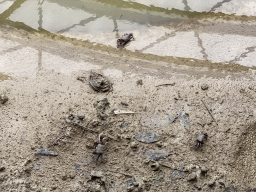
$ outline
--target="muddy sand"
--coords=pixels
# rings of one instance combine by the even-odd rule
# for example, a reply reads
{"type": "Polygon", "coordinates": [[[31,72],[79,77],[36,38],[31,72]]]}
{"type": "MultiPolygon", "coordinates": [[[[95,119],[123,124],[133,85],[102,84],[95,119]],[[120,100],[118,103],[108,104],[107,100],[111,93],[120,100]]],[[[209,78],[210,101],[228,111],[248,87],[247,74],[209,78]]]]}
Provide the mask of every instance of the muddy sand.
{"type": "MultiPolygon", "coordinates": [[[[57,59],[52,59],[47,65],[43,61],[38,63],[35,75],[25,77],[1,75],[0,89],[1,93],[5,93],[9,100],[0,106],[0,142],[0,191],[107,191],[112,192],[135,191],[252,191],[256,186],[256,126],[255,122],[256,114],[255,101],[256,95],[255,74],[252,70],[242,74],[229,73],[222,70],[210,71],[206,68],[196,68],[154,61],[135,59],[126,55],[120,56],[110,53],[97,51],[63,41],[25,33],[21,31],[4,33],[10,29],[2,29],[1,38],[10,41],[16,42],[24,46],[55,55],[57,59]],[[108,92],[97,92],[90,87],[88,80],[91,70],[103,74],[113,83],[113,89],[108,92]],[[85,68],[76,71],[68,67],[62,70],[58,60],[60,57],[73,62],[82,62],[87,64],[85,68]],[[99,134],[105,145],[100,149],[96,149],[99,134]],[[97,106],[106,97],[106,109],[97,106]],[[196,140],[199,134],[207,134],[201,142],[196,140]],[[82,82],[77,77],[84,77],[82,82]]],[[[22,66],[27,60],[20,60],[22,66]]]]}

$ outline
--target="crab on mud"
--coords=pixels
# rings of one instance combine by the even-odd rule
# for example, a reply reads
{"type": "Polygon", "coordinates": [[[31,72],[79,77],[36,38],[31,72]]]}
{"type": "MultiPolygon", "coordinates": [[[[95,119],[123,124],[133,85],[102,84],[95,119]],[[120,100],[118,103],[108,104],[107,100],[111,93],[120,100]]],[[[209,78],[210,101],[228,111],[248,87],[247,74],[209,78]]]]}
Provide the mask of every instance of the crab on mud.
{"type": "Polygon", "coordinates": [[[206,141],[208,137],[207,133],[202,133],[198,134],[195,145],[197,147],[201,147],[204,143],[205,139],[206,141]]]}
{"type": "Polygon", "coordinates": [[[128,33],[130,34],[126,33],[121,37],[121,38],[117,40],[117,48],[119,48],[119,46],[123,46],[131,40],[135,40],[133,36],[133,33],[128,33]]]}
{"type": "Polygon", "coordinates": [[[104,137],[105,138],[101,138],[101,134],[100,133],[98,141],[95,143],[96,149],[93,153],[93,158],[96,158],[97,162],[100,158],[102,158],[104,153],[106,149],[106,138],[104,137]]]}

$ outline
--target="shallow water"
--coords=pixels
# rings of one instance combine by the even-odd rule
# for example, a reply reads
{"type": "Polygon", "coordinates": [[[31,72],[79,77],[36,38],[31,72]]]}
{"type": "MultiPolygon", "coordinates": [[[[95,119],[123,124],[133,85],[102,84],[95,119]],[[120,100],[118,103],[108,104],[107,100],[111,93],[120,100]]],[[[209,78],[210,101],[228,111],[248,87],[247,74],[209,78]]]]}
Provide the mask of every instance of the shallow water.
{"type": "Polygon", "coordinates": [[[256,16],[255,10],[256,2],[255,3],[251,0],[242,2],[238,0],[177,0],[173,1],[163,0],[158,1],[150,0],[86,0],[70,0],[68,1],[58,0],[0,0],[0,12],[2,15],[1,20],[7,19],[16,22],[21,22],[30,27],[37,30],[41,28],[53,32],[66,32],[75,33],[79,32],[88,33],[98,33],[102,32],[106,33],[115,31],[123,32],[128,30],[143,29],[153,26],[162,26],[166,24],[180,22],[190,17],[191,13],[210,12],[218,12],[218,10],[225,10],[227,14],[235,13],[239,15],[244,14],[252,15],[256,16]],[[248,10],[248,6],[251,6],[251,10],[248,10]],[[231,12],[227,11],[230,6],[231,12]],[[240,6],[244,4],[244,8],[240,6]]]}
{"type": "Polygon", "coordinates": [[[67,1],[59,0],[0,0],[0,25],[8,25],[24,29],[28,31],[35,30],[40,31],[45,30],[51,33],[57,33],[66,37],[75,38],[81,40],[86,40],[116,48],[116,41],[122,34],[133,32],[136,41],[129,43],[126,47],[127,50],[136,51],[146,54],[151,54],[165,57],[168,56],[206,60],[213,62],[234,63],[247,66],[255,66],[254,60],[256,59],[255,48],[256,50],[256,37],[254,24],[246,25],[246,22],[251,21],[255,22],[256,18],[256,2],[253,0],[178,0],[173,1],[163,0],[156,1],[152,0],[71,0],[67,1]],[[191,22],[204,18],[213,20],[222,18],[230,22],[223,25],[213,23],[203,29],[198,30],[198,24],[188,29],[182,25],[185,23],[189,26],[191,22]],[[245,23],[236,24],[231,22],[234,21],[241,21],[245,23]],[[246,17],[239,15],[248,15],[246,17]],[[172,26],[180,26],[176,28],[172,26]]]}

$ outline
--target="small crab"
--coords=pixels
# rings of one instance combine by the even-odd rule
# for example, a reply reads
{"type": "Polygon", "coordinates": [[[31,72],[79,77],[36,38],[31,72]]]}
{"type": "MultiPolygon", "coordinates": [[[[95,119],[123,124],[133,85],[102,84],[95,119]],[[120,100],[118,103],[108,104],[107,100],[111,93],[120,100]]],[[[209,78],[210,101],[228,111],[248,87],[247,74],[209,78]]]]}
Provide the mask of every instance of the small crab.
{"type": "Polygon", "coordinates": [[[105,152],[106,148],[106,139],[105,137],[101,139],[101,135],[100,133],[98,141],[95,143],[96,149],[93,153],[93,158],[96,158],[97,161],[101,158],[103,157],[103,153],[105,152]]]}
{"type": "Polygon", "coordinates": [[[125,33],[121,38],[117,40],[117,48],[119,48],[119,46],[123,46],[131,40],[135,40],[133,36],[133,33],[128,33],[130,34],[125,33]]]}
{"type": "Polygon", "coordinates": [[[198,134],[196,141],[196,142],[195,146],[198,147],[202,146],[203,145],[205,140],[207,140],[208,136],[207,133],[202,133],[198,134]]]}
{"type": "Polygon", "coordinates": [[[89,77],[89,85],[95,90],[99,92],[101,91],[102,92],[110,91],[112,87],[112,85],[108,79],[104,76],[98,73],[94,72],[91,71],[91,73],[89,77]]]}

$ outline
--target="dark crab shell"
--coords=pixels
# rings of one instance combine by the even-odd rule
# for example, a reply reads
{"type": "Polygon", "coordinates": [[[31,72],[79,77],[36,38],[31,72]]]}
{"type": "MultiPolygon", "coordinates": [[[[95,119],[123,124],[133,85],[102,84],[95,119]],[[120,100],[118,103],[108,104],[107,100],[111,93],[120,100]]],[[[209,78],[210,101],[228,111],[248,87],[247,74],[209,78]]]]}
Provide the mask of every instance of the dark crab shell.
{"type": "Polygon", "coordinates": [[[127,34],[126,32],[121,38],[117,40],[117,47],[122,46],[123,46],[128,42],[131,40],[134,40],[133,34],[131,33],[127,34]]]}
{"type": "Polygon", "coordinates": [[[199,134],[198,135],[196,140],[196,144],[194,144],[198,147],[204,144],[204,141],[207,140],[208,136],[207,133],[201,133],[199,134]]]}
{"type": "Polygon", "coordinates": [[[108,79],[104,76],[100,74],[95,72],[91,72],[90,76],[89,77],[89,85],[95,90],[99,92],[103,92],[110,91],[112,87],[112,85],[108,79]]]}
{"type": "Polygon", "coordinates": [[[133,40],[133,34],[132,33],[126,34],[128,33],[124,34],[121,38],[123,41],[127,42],[131,40],[132,38],[133,40]]]}

